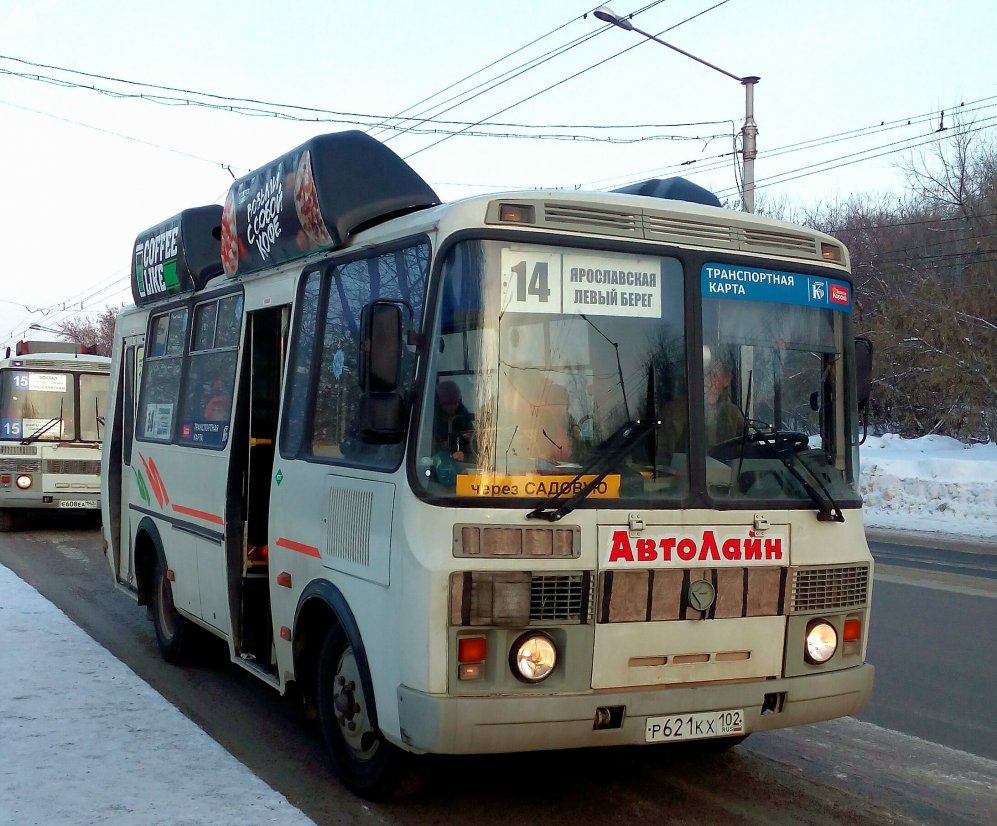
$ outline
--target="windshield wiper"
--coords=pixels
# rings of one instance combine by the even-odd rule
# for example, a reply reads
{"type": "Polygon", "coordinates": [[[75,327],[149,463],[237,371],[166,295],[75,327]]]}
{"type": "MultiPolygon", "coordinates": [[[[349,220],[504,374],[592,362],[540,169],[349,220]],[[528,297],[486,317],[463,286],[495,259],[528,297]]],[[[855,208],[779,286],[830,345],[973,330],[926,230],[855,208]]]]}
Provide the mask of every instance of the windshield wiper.
{"type": "Polygon", "coordinates": [[[650,431],[654,431],[659,423],[653,413],[656,409],[653,365],[649,365],[646,398],[647,416],[644,421],[627,420],[607,439],[597,449],[596,455],[581,467],[572,479],[525,516],[529,519],[542,519],[553,522],[561,519],[569,513],[598,487],[609,473],[613,463],[622,456],[650,431]],[[565,501],[560,500],[585,476],[603,464],[605,468],[565,501]]]}
{"type": "Polygon", "coordinates": [[[50,420],[42,427],[20,442],[22,446],[28,445],[38,440],[43,435],[54,427],[57,423],[61,422],[62,418],[61,415],[50,420]]]}
{"type": "Polygon", "coordinates": [[[582,467],[570,481],[561,486],[557,493],[550,496],[525,516],[529,519],[542,519],[553,522],[561,519],[569,513],[594,490],[600,485],[610,471],[612,462],[622,456],[658,423],[652,420],[643,421],[627,421],[598,448],[598,454],[582,467]],[[565,501],[561,502],[564,492],[573,490],[580,479],[591,473],[600,465],[607,465],[604,469],[583,485],[575,494],[565,501]]]}
{"type": "Polygon", "coordinates": [[[31,444],[39,439],[43,435],[54,427],[57,423],[61,423],[63,416],[63,402],[60,400],[60,412],[58,416],[51,419],[38,430],[29,436],[22,440],[21,445],[24,446],[31,444]]]}
{"type": "Polygon", "coordinates": [[[796,453],[798,442],[793,436],[802,434],[781,433],[767,423],[746,419],[745,441],[750,431],[752,441],[762,445],[773,455],[780,460],[790,473],[801,485],[818,508],[817,521],[826,521],[845,522],[843,512],[818,475],[796,453]],[[820,493],[797,469],[797,465],[802,466],[820,489],[820,493]],[[764,424],[767,429],[763,429],[759,424],[764,424]]]}

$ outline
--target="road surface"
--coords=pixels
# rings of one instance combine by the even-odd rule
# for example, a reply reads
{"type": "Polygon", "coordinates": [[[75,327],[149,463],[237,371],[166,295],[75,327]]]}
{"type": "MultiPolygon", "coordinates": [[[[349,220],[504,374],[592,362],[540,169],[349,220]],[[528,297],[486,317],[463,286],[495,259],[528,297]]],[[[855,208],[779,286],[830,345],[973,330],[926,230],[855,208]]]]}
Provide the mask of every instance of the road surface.
{"type": "Polygon", "coordinates": [[[695,748],[645,748],[435,759],[430,781],[420,795],[403,803],[369,804],[345,792],[330,771],[318,733],[303,720],[297,705],[227,662],[224,651],[206,654],[202,662],[182,669],[166,665],[159,656],[151,623],[129,597],[112,587],[97,531],[65,520],[0,537],[0,562],[18,573],[274,788],[318,823],[535,824],[538,819],[567,824],[652,822],[778,824],[988,823],[997,802],[997,763],[994,759],[994,713],[985,707],[992,693],[994,657],[979,647],[987,630],[997,626],[997,579],[988,576],[986,560],[969,567],[961,557],[945,557],[959,572],[906,568],[895,547],[874,548],[878,561],[870,655],[878,668],[873,700],[861,717],[755,736],[728,754],[712,755],[695,748]]]}

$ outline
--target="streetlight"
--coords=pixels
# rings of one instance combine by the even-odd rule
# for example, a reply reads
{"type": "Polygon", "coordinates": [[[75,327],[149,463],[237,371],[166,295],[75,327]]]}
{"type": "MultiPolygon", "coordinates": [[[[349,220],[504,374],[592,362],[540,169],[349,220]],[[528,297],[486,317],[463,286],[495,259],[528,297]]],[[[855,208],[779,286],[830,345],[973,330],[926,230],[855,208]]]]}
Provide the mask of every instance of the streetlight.
{"type": "Polygon", "coordinates": [[[745,85],[746,95],[746,112],[745,121],[741,131],[743,136],[743,167],[744,189],[743,196],[744,210],[749,213],[754,211],[754,163],[757,153],[756,145],[757,127],[753,113],[753,95],[754,85],[761,79],[756,76],[739,77],[713,64],[634,26],[628,18],[619,17],[608,6],[602,6],[594,10],[593,14],[598,19],[627,31],[632,31],[669,48],[745,85]]]}
{"type": "Polygon", "coordinates": [[[59,330],[53,328],[45,327],[35,323],[30,324],[28,329],[35,330],[57,334],[65,337],[65,334],[59,330]]]}

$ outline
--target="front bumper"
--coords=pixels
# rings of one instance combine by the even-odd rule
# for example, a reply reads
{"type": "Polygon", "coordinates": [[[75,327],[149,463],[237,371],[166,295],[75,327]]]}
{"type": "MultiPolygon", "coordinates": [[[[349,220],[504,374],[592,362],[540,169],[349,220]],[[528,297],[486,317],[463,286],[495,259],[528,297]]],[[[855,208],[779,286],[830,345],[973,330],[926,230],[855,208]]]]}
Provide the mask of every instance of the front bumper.
{"type": "Polygon", "coordinates": [[[7,508],[42,510],[54,509],[63,510],[87,510],[94,511],[100,509],[100,489],[96,491],[28,493],[3,491],[12,495],[0,498],[0,507],[7,508]]]}
{"type": "Polygon", "coordinates": [[[745,710],[746,733],[776,729],[856,714],[865,704],[872,689],[874,668],[867,664],[848,669],[799,677],[734,684],[590,692],[582,695],[461,697],[429,695],[401,685],[397,693],[400,727],[400,745],[412,751],[445,754],[498,753],[603,746],[644,744],[647,717],[737,708],[745,710]],[[617,728],[595,730],[594,723],[598,707],[624,706],[623,723],[617,728]],[[761,713],[767,695],[784,695],[780,711],[761,713]]]}

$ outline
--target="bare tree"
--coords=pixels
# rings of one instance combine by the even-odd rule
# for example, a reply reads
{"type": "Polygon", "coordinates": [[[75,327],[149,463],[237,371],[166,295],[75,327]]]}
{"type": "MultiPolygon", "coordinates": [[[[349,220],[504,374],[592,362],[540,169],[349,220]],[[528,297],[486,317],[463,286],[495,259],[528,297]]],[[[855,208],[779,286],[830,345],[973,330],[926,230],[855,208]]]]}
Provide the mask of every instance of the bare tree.
{"type": "Polygon", "coordinates": [[[856,289],[856,330],[869,335],[875,344],[874,407],[879,426],[913,437],[937,432],[965,439],[997,440],[997,146],[971,127],[957,125],[932,150],[909,160],[905,166],[911,190],[906,198],[895,202],[856,198],[846,204],[820,210],[806,217],[806,223],[838,236],[850,249],[856,289]]]}
{"type": "Polygon", "coordinates": [[[113,308],[109,307],[94,318],[83,316],[78,316],[60,323],[56,327],[63,336],[72,341],[76,341],[86,346],[91,353],[110,356],[114,338],[114,328],[117,315],[120,308],[113,308]]]}

